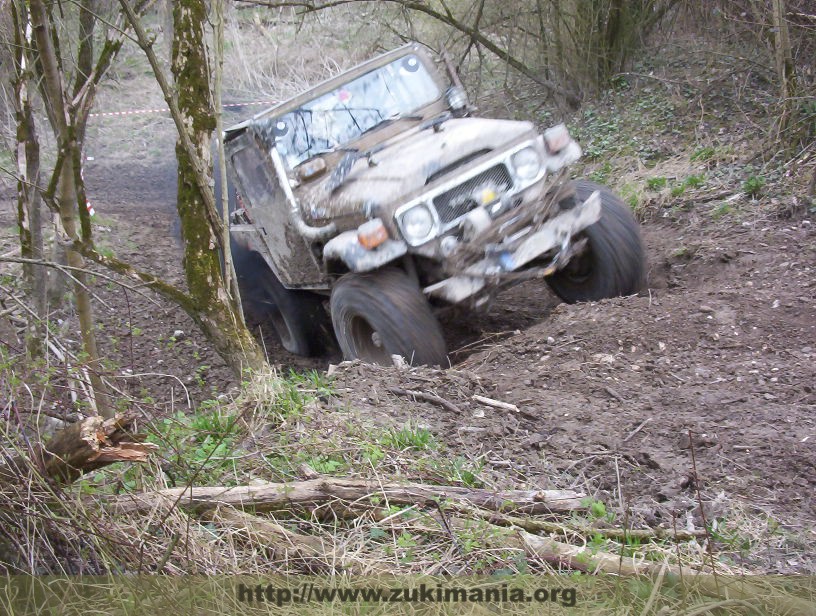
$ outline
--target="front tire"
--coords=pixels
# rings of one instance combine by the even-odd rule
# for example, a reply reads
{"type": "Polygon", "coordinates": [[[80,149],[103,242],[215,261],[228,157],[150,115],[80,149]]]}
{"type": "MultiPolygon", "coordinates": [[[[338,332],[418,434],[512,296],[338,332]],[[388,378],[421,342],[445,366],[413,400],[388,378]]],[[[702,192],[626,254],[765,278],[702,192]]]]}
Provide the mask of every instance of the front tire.
{"type": "Polygon", "coordinates": [[[576,201],[583,202],[596,190],[600,191],[601,207],[601,219],[587,228],[576,238],[585,237],[587,242],[584,252],[575,256],[563,269],[546,279],[552,290],[565,302],[597,301],[602,299],[633,294],[639,291],[644,283],[645,271],[645,254],[637,223],[628,207],[607,187],[585,180],[578,180],[573,183],[576,201]]]}
{"type": "Polygon", "coordinates": [[[392,363],[391,355],[400,355],[413,365],[448,365],[445,343],[440,326],[422,292],[401,269],[389,268],[374,272],[359,274],[347,274],[335,284],[331,297],[331,315],[335,334],[345,358],[350,359],[358,358],[367,362],[388,365],[392,363]]]}

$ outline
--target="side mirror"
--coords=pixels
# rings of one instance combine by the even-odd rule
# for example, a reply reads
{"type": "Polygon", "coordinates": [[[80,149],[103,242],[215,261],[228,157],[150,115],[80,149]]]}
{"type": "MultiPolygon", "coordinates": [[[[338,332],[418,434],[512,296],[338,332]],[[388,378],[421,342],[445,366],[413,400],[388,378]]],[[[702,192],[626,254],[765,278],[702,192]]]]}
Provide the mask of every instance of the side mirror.
{"type": "Polygon", "coordinates": [[[448,88],[446,95],[447,102],[454,116],[461,117],[467,115],[469,105],[467,95],[463,87],[459,85],[455,85],[448,88]]]}

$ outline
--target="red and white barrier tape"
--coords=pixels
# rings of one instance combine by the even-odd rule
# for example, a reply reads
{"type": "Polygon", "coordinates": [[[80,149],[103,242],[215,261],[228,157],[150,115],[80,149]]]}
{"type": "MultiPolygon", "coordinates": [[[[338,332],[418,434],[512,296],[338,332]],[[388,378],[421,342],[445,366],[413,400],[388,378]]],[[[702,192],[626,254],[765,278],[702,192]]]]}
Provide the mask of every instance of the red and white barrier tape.
{"type": "MultiPolygon", "coordinates": [[[[101,112],[88,114],[91,117],[125,116],[143,114],[168,112],[169,108],[157,108],[153,109],[146,109],[111,112],[101,112]]],[[[221,107],[236,107],[249,106],[270,105],[275,104],[279,101],[259,101],[255,102],[224,104],[221,107]]],[[[86,200],[86,207],[90,216],[94,217],[95,211],[90,202],[86,200]]],[[[87,159],[92,161],[92,158],[87,159]]]]}
{"type": "MultiPolygon", "coordinates": [[[[89,114],[89,117],[125,116],[143,114],[168,112],[169,108],[157,108],[153,109],[145,109],[110,112],[101,112],[89,114]]],[[[279,101],[258,101],[260,102],[238,103],[226,104],[222,105],[224,108],[231,107],[254,106],[263,105],[271,105],[276,103],[279,101]]]]}
{"type": "MultiPolygon", "coordinates": [[[[91,217],[95,216],[95,210],[92,206],[89,200],[88,201],[86,197],[86,208],[88,212],[91,217]]],[[[80,175],[83,182],[84,184],[84,165],[80,170],[80,175]]],[[[91,159],[89,158],[89,160],[93,160],[91,159]]]]}

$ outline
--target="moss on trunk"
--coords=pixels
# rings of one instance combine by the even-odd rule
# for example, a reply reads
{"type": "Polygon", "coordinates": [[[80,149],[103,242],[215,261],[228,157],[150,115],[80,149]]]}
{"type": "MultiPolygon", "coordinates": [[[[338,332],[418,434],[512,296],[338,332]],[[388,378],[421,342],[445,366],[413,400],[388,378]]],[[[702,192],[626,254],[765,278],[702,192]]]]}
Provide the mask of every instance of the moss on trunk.
{"type": "MultiPolygon", "coordinates": [[[[197,177],[197,164],[179,138],[176,147],[178,163],[178,200],[177,205],[185,247],[183,264],[190,296],[197,313],[195,318],[219,353],[238,375],[246,368],[259,369],[265,364],[265,357],[255,341],[235,314],[223,284],[218,250],[219,240],[207,216],[207,200],[201,189],[202,183],[212,189],[212,181],[203,182],[197,177]]],[[[172,53],[172,68],[175,79],[179,111],[198,160],[205,163],[198,168],[210,169],[210,137],[216,126],[215,114],[210,101],[210,77],[206,51],[204,26],[207,18],[206,3],[202,0],[178,0],[173,4],[174,38],[172,53]]]]}

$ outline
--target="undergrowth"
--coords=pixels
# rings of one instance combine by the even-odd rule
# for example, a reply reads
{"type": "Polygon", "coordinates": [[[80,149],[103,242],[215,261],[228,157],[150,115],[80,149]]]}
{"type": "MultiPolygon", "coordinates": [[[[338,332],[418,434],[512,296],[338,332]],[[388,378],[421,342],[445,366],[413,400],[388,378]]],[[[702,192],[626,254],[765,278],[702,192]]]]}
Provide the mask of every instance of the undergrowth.
{"type": "MultiPolygon", "coordinates": [[[[139,428],[160,450],[148,465],[117,464],[92,472],[70,486],[57,486],[43,477],[33,462],[0,495],[0,517],[4,530],[0,545],[0,566],[9,573],[323,573],[352,574],[393,573],[517,575],[531,573],[564,573],[557,565],[529,553],[517,541],[517,530],[460,514],[441,499],[434,508],[391,504],[385,491],[370,494],[366,503],[341,502],[253,513],[244,527],[234,522],[237,512],[225,507],[198,516],[194,508],[158,506],[144,515],[110,508],[110,503],[170,488],[251,486],[337,477],[366,479],[377,482],[412,481],[474,489],[499,489],[496,471],[451,445],[450,435],[434,433],[418,421],[399,426],[375,424],[343,401],[330,377],[315,372],[255,375],[234,399],[212,399],[185,410],[159,408],[147,394],[121,399],[121,408],[140,412],[139,428]],[[312,537],[325,548],[319,553],[298,551],[285,537],[312,537]],[[275,534],[265,523],[283,528],[289,535],[275,534]]],[[[601,101],[587,103],[569,124],[584,148],[585,162],[577,172],[616,188],[626,203],[642,218],[693,210],[717,221],[746,206],[722,199],[698,207],[695,200],[730,189],[760,202],[783,173],[778,160],[755,162],[756,141],[745,135],[726,135],[694,125],[714,122],[715,110],[693,117],[686,113],[690,90],[658,82],[646,87],[622,75],[601,101]]],[[[609,503],[590,497],[583,510],[568,517],[538,516],[562,527],[549,535],[587,547],[590,555],[605,552],[652,562],[698,566],[710,561],[709,547],[715,554],[717,570],[724,573],[750,571],[752,554],[762,547],[807,549],[769,517],[737,508],[711,521],[706,537],[678,542],[669,537],[652,541],[637,537],[609,538],[608,529],[627,526],[626,514],[609,503]]],[[[59,400],[66,417],[88,411],[82,404],[68,402],[78,375],[65,375],[46,363],[24,365],[0,344],[0,369],[5,416],[3,450],[7,459],[30,456],[30,445],[47,432],[43,400],[59,400]],[[52,399],[41,393],[48,388],[56,391],[52,399]]],[[[234,88],[236,93],[264,92],[267,85],[247,79],[234,88]]],[[[265,26],[249,17],[231,27],[255,30],[260,37],[265,26]]],[[[640,607],[647,605],[651,586],[644,586],[640,607]]],[[[690,248],[679,247],[676,258],[690,258],[690,248]]],[[[522,488],[536,489],[535,479],[523,478],[522,488]]],[[[165,339],[160,343],[174,349],[180,341],[165,339]]],[[[207,365],[201,363],[196,377],[204,379],[207,365]]],[[[329,73],[340,67],[321,65],[329,73]]],[[[637,67],[646,74],[652,67],[637,67]]]]}
{"type": "MultiPolygon", "coordinates": [[[[660,63],[658,54],[635,64],[631,73],[621,74],[598,100],[587,102],[581,110],[566,119],[571,131],[582,146],[584,156],[574,168],[574,176],[585,176],[614,188],[641,220],[657,217],[677,218],[678,213],[699,210],[713,222],[734,215],[741,219],[771,215],[789,217],[792,209],[804,213],[808,199],[803,200],[803,184],[807,182],[808,167],[796,164],[784,151],[773,149],[775,108],[767,103],[774,95],[768,88],[756,87],[749,94],[734,96],[727,81],[732,72],[747,70],[731,52],[725,51],[709,59],[703,70],[701,59],[689,58],[688,62],[660,63]],[[700,87],[701,74],[715,85],[700,87]],[[724,123],[725,116],[743,120],[724,123]],[[775,203],[767,198],[772,195],[776,197],[775,203]],[[693,72],[699,64],[701,73],[693,72]]],[[[545,112],[539,119],[545,124],[553,122],[545,112]]]]}

